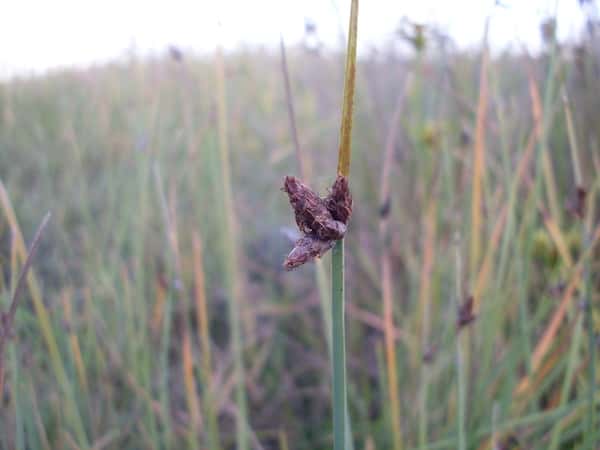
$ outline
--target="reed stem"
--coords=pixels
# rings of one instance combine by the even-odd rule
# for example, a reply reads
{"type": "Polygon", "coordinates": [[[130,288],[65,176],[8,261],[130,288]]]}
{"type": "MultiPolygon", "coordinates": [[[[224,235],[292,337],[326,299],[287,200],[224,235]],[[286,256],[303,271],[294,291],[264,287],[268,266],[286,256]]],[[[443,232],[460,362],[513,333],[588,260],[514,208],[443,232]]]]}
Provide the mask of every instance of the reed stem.
{"type": "Polygon", "coordinates": [[[342,239],[336,243],[332,253],[332,322],[333,370],[333,412],[334,434],[334,450],[346,450],[346,430],[345,416],[347,408],[346,363],[345,339],[344,290],[344,243],[342,239]]]}
{"type": "Polygon", "coordinates": [[[249,442],[247,403],[245,388],[245,370],[243,360],[243,355],[241,321],[241,282],[238,267],[236,218],[231,181],[231,173],[230,154],[228,140],[225,77],[225,70],[222,52],[220,46],[217,51],[216,65],[218,122],[222,188],[224,197],[225,219],[224,251],[225,255],[226,277],[226,283],[229,288],[228,297],[228,310],[231,329],[231,339],[233,358],[233,368],[236,386],[235,393],[235,401],[238,412],[236,416],[236,449],[241,450],[247,450],[249,442]]]}
{"type": "MultiPolygon", "coordinates": [[[[334,450],[350,450],[352,440],[346,431],[346,421],[349,416],[347,409],[347,399],[344,308],[345,304],[344,293],[344,243],[343,239],[336,242],[332,252],[332,328],[333,404],[334,450]]],[[[350,169],[353,109],[355,85],[357,34],[358,10],[358,0],[352,0],[350,16],[343,99],[337,174],[348,178],[350,169]]]]}
{"type": "MultiPolygon", "coordinates": [[[[465,427],[465,395],[466,389],[465,376],[464,359],[461,338],[460,330],[457,326],[456,339],[456,363],[457,373],[458,395],[458,414],[457,418],[458,432],[458,450],[466,450],[465,427]]],[[[460,252],[460,235],[457,233],[455,237],[455,267],[456,273],[455,292],[456,309],[460,308],[462,293],[462,264],[460,252]]]]}

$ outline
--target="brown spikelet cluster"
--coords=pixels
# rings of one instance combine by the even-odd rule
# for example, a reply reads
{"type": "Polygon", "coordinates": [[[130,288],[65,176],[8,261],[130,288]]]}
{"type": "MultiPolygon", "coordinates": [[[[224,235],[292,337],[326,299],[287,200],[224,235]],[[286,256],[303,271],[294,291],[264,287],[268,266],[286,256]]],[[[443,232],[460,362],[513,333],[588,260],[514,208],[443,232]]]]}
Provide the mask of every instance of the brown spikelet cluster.
{"type": "Polygon", "coordinates": [[[498,450],[517,450],[521,449],[519,441],[516,436],[511,434],[507,436],[501,440],[500,441],[497,446],[498,450]]]}
{"type": "Polygon", "coordinates": [[[284,262],[284,266],[287,270],[291,270],[319,257],[320,257],[333,247],[335,241],[344,237],[349,219],[352,211],[352,198],[349,190],[347,177],[338,176],[326,197],[322,198],[315,192],[297,178],[292,176],[286,176],[282,190],[288,194],[290,203],[294,211],[296,223],[303,236],[296,242],[294,247],[284,262]]]}
{"type": "Polygon", "coordinates": [[[435,356],[437,352],[437,346],[433,345],[428,345],[425,349],[422,356],[422,361],[426,364],[431,364],[434,360],[435,356]]]}
{"type": "Polygon", "coordinates": [[[585,215],[585,208],[587,193],[586,189],[578,185],[577,187],[567,204],[567,208],[570,213],[577,218],[583,220],[585,215]]]}
{"type": "Polygon", "coordinates": [[[474,297],[471,295],[463,302],[458,311],[457,322],[457,329],[459,330],[467,326],[473,322],[477,318],[473,310],[474,308],[474,297]]]}

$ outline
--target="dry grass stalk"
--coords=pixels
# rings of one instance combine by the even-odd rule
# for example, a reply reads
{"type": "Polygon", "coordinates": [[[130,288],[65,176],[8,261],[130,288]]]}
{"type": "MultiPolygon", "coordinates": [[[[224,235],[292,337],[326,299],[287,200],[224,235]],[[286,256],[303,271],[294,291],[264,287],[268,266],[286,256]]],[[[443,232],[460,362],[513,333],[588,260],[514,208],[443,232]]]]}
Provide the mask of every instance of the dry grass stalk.
{"type": "Polygon", "coordinates": [[[488,103],[488,75],[489,53],[487,46],[487,23],[484,39],[484,46],[480,70],[479,99],[477,109],[476,124],[473,160],[473,174],[471,208],[471,235],[470,272],[472,277],[476,272],[480,257],[482,236],[483,184],[485,177],[485,150],[486,126],[488,103]]]}
{"type": "Polygon", "coordinates": [[[25,285],[25,281],[27,277],[42,236],[45,229],[52,215],[48,212],[39,226],[33,238],[24,263],[19,275],[16,286],[12,295],[8,312],[0,313],[0,394],[4,393],[4,356],[8,342],[13,337],[14,331],[14,322],[17,309],[21,297],[21,293],[25,285]]]}
{"type": "MultiPolygon", "coordinates": [[[[573,268],[570,280],[566,287],[560,303],[556,309],[553,315],[537,345],[532,355],[531,362],[532,373],[535,373],[540,366],[551,347],[560,326],[567,312],[567,310],[581,281],[583,266],[584,261],[589,257],[600,238],[600,226],[598,226],[590,242],[590,246],[581,257],[579,263],[573,268]]],[[[526,393],[531,386],[530,377],[525,377],[519,384],[514,392],[518,395],[522,395],[526,393]]]]}
{"type": "Polygon", "coordinates": [[[204,272],[202,259],[203,257],[201,240],[197,232],[193,233],[193,261],[195,285],[194,290],[198,336],[202,349],[203,370],[208,374],[212,374],[211,350],[209,330],[209,322],[207,309],[204,272]]]}
{"type": "Polygon", "coordinates": [[[530,66],[528,72],[530,98],[532,103],[532,110],[534,121],[534,127],[541,150],[541,160],[543,175],[551,213],[554,219],[560,224],[560,212],[557,192],[552,163],[549,157],[548,152],[545,133],[545,129],[548,125],[545,121],[543,108],[539,93],[538,86],[530,66]]]}
{"type": "Polygon", "coordinates": [[[68,331],[71,349],[78,377],[83,390],[87,395],[89,391],[84,361],[82,355],[78,336],[75,330],[73,320],[73,314],[72,301],[73,293],[69,288],[63,291],[61,298],[62,298],[64,317],[68,327],[68,331]]]}
{"type": "Polygon", "coordinates": [[[380,193],[380,210],[379,233],[381,248],[380,264],[381,268],[381,286],[383,305],[383,321],[388,388],[390,399],[391,416],[394,450],[402,449],[402,437],[399,393],[395,341],[393,310],[393,280],[391,266],[391,257],[389,247],[389,226],[390,210],[392,202],[390,191],[390,176],[394,158],[394,149],[397,142],[401,116],[406,95],[410,89],[411,83],[410,77],[405,83],[403,91],[397,100],[386,140],[382,165],[382,171],[380,193]]]}
{"type": "Polygon", "coordinates": [[[194,368],[192,343],[188,327],[186,327],[183,337],[182,352],[182,366],[187,405],[190,416],[190,438],[193,447],[197,447],[198,432],[202,425],[198,393],[196,389],[196,383],[194,375],[194,368]]]}
{"type": "Polygon", "coordinates": [[[302,150],[298,133],[296,122],[296,118],[294,104],[292,94],[291,85],[287,60],[285,44],[282,35],[280,38],[280,49],[282,73],[284,81],[285,92],[287,109],[289,122],[297,160],[300,177],[307,182],[309,182],[310,178],[306,156],[302,150]]]}
{"type": "Polygon", "coordinates": [[[216,56],[216,77],[217,89],[216,94],[218,121],[219,148],[225,218],[225,227],[224,246],[226,279],[229,287],[228,298],[228,306],[236,388],[236,403],[238,414],[235,419],[236,425],[237,450],[245,450],[249,448],[249,423],[247,405],[244,362],[243,357],[242,318],[243,318],[247,334],[251,336],[254,334],[254,319],[249,308],[245,307],[242,296],[242,279],[237,252],[239,243],[236,214],[233,195],[228,129],[228,120],[225,79],[225,66],[222,53],[222,49],[218,46],[216,56]]]}

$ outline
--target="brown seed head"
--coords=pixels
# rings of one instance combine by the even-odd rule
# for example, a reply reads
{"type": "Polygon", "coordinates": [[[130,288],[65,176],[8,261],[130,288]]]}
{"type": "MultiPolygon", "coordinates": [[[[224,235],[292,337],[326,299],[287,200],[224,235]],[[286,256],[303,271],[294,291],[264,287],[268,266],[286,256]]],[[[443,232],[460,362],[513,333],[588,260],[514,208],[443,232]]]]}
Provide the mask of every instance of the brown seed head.
{"type": "Polygon", "coordinates": [[[300,231],[307,235],[313,235],[322,240],[337,240],[342,238],[345,234],[346,228],[344,221],[335,220],[327,206],[327,199],[323,199],[315,192],[295,177],[287,176],[284,180],[284,185],[283,189],[288,195],[289,199],[294,211],[296,222],[300,231]]]}
{"type": "Polygon", "coordinates": [[[471,323],[477,318],[473,311],[474,302],[474,298],[471,294],[459,308],[458,313],[457,322],[457,326],[458,330],[462,329],[471,323]]]}
{"type": "Polygon", "coordinates": [[[348,179],[344,176],[338,175],[331,189],[330,193],[325,200],[327,207],[334,219],[346,224],[347,224],[352,212],[352,197],[349,190],[348,179]]]}
{"type": "Polygon", "coordinates": [[[352,209],[352,199],[350,194],[346,177],[338,176],[326,198],[322,198],[315,192],[295,177],[286,175],[282,190],[288,194],[289,200],[294,212],[296,222],[299,229],[303,234],[302,238],[297,241],[294,248],[284,262],[284,266],[288,271],[314,259],[320,257],[333,247],[335,241],[343,238],[347,229],[347,225],[352,209]]]}
{"type": "Polygon", "coordinates": [[[567,204],[567,208],[569,212],[579,219],[584,219],[585,215],[585,210],[587,193],[586,189],[580,186],[577,186],[576,190],[567,204]]]}

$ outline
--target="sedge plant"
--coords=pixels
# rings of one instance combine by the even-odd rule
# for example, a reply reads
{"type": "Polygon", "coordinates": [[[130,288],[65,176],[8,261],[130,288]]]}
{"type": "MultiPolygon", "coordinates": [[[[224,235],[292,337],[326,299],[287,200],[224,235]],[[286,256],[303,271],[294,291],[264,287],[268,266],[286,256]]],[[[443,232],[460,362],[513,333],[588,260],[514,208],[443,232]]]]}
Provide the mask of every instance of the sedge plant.
{"type": "MultiPolygon", "coordinates": [[[[310,181],[310,175],[309,162],[305,155],[301,146],[297,127],[295,110],[292,96],[291,85],[287,61],[285,45],[282,36],[280,42],[281,64],[285,90],[285,94],[290,130],[292,136],[300,175],[303,180],[310,181]]],[[[330,300],[330,293],[328,289],[328,275],[323,261],[318,258],[315,262],[315,281],[318,287],[319,296],[325,331],[327,339],[328,353],[329,357],[332,358],[332,327],[331,312],[329,308],[330,300]]],[[[348,414],[346,414],[345,421],[346,435],[351,438],[352,432],[348,414]]],[[[353,450],[353,446],[350,439],[348,450],[353,450]]]]}
{"type": "Polygon", "coordinates": [[[283,191],[287,193],[295,215],[296,222],[302,235],[284,262],[284,268],[290,270],[317,259],[332,248],[331,293],[331,349],[333,405],[333,428],[334,450],[347,450],[351,448],[351,440],[347,428],[348,423],[346,369],[345,330],[344,267],[344,237],[348,221],[352,211],[352,200],[348,185],[351,153],[353,104],[355,85],[357,34],[358,0],[353,0],[351,6],[341,122],[337,174],[328,196],[323,198],[298,179],[292,176],[285,177],[283,191]]]}

